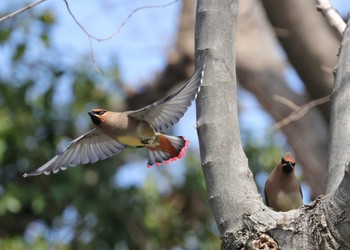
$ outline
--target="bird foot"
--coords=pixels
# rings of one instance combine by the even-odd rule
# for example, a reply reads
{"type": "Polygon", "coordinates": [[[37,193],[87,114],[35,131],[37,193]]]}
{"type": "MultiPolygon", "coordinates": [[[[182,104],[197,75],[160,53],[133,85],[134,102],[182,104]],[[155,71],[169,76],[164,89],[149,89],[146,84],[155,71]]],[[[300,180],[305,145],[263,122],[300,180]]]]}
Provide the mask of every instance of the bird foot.
{"type": "Polygon", "coordinates": [[[149,138],[144,138],[146,139],[142,138],[140,139],[142,140],[140,140],[142,144],[149,145],[151,143],[151,139],[149,138]]]}

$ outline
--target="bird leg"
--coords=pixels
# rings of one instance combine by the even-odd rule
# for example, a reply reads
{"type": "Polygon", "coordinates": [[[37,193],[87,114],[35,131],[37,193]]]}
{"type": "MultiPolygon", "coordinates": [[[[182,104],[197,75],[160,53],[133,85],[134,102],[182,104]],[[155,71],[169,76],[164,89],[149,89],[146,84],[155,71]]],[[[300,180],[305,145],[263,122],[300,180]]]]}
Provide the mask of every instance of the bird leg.
{"type": "Polygon", "coordinates": [[[151,145],[158,144],[159,139],[158,138],[156,135],[154,136],[153,136],[149,138],[142,138],[140,139],[141,143],[147,146],[151,145]]]}
{"type": "Polygon", "coordinates": [[[149,145],[151,141],[151,138],[141,138],[140,140],[142,144],[149,145]]]}

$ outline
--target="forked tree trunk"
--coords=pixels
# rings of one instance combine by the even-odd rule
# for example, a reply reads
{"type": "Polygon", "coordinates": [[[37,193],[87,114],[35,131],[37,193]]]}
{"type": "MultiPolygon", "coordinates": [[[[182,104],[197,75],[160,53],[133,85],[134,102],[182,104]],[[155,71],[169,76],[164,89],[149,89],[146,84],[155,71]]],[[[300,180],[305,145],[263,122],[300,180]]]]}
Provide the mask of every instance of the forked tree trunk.
{"type": "Polygon", "coordinates": [[[350,69],[350,28],[345,33],[337,71],[336,80],[332,103],[331,125],[330,166],[334,174],[327,180],[333,182],[329,187],[329,194],[314,201],[312,205],[284,213],[275,212],[265,206],[260,197],[241,144],[238,120],[236,91],[237,87],[235,68],[235,43],[236,23],[238,0],[198,0],[196,22],[196,52],[208,49],[203,87],[197,99],[197,127],[200,145],[201,160],[209,197],[209,202],[222,238],[222,249],[350,249],[350,167],[348,163],[350,158],[346,154],[350,144],[346,142],[350,135],[350,97],[349,93],[350,69]]]}

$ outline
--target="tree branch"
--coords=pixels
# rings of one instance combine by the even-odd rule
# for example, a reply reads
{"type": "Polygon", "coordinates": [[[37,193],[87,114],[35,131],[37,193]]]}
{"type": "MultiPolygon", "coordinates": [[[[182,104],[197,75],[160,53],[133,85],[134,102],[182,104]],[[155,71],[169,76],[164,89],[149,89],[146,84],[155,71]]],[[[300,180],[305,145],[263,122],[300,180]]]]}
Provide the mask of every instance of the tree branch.
{"type": "Polygon", "coordinates": [[[338,63],[335,72],[335,82],[332,97],[332,104],[330,128],[330,139],[327,186],[327,193],[334,191],[338,186],[342,178],[344,171],[344,163],[350,161],[349,150],[350,145],[349,141],[350,135],[350,110],[348,106],[350,102],[350,91],[349,87],[350,75],[350,61],[349,57],[350,51],[350,20],[348,22],[341,45],[338,63]]]}
{"type": "Polygon", "coordinates": [[[89,40],[90,47],[90,51],[94,67],[97,72],[100,73],[100,71],[96,64],[96,62],[93,48],[92,44],[92,40],[94,40],[100,42],[105,41],[111,39],[122,30],[122,29],[128,21],[130,19],[131,19],[134,14],[140,11],[145,9],[158,8],[164,8],[169,6],[177,2],[179,0],[174,0],[165,4],[159,5],[152,5],[140,7],[133,10],[117,28],[111,33],[105,37],[100,38],[91,34],[91,33],[87,31],[81,23],[80,23],[71,10],[67,0],[64,0],[67,10],[69,14],[73,19],[74,21],[87,37],[89,40]]]}
{"type": "Polygon", "coordinates": [[[108,35],[104,37],[100,38],[91,34],[91,33],[87,31],[84,27],[77,19],[71,10],[67,0],[64,0],[67,9],[70,15],[73,19],[74,21],[85,34],[88,38],[95,40],[99,42],[108,40],[112,38],[121,31],[127,22],[131,19],[134,14],[140,11],[145,9],[158,8],[164,8],[169,6],[177,2],[179,0],[174,0],[165,4],[159,5],[152,5],[139,7],[133,10],[124,20],[115,30],[108,35]]]}
{"type": "Polygon", "coordinates": [[[39,0],[26,6],[18,10],[11,13],[0,18],[0,22],[12,17],[25,11],[26,11],[31,8],[47,0],[39,0]]]}
{"type": "Polygon", "coordinates": [[[257,201],[261,203],[256,186],[240,141],[240,132],[238,122],[235,65],[235,43],[236,21],[238,6],[238,0],[223,0],[219,1],[199,0],[197,4],[196,29],[196,50],[209,49],[204,78],[204,83],[197,99],[197,130],[199,139],[202,167],[208,191],[210,205],[221,235],[234,231],[240,227],[243,213],[255,212],[257,201]]]}
{"type": "Polygon", "coordinates": [[[328,21],[331,26],[333,26],[340,36],[341,38],[343,35],[343,33],[346,27],[346,24],[342,18],[337,10],[333,8],[329,0],[316,0],[317,6],[317,10],[321,11],[322,13],[328,21]]]}
{"type": "Polygon", "coordinates": [[[295,111],[298,111],[300,108],[301,107],[297,105],[292,101],[282,96],[276,95],[274,95],[273,98],[274,100],[279,102],[285,105],[291,109],[295,111]]]}
{"type": "Polygon", "coordinates": [[[309,110],[316,106],[326,103],[330,101],[330,96],[328,95],[324,97],[320,98],[316,100],[313,100],[307,103],[302,106],[298,106],[293,103],[293,106],[291,101],[283,97],[275,95],[274,98],[277,102],[277,100],[292,108],[294,111],[288,116],[274,125],[274,129],[279,129],[291,123],[291,122],[296,121],[300,119],[305,115],[306,115],[309,110]]]}
{"type": "Polygon", "coordinates": [[[332,233],[338,240],[340,242],[343,249],[349,249],[350,245],[349,239],[350,235],[350,198],[349,194],[350,180],[350,162],[342,163],[341,166],[338,165],[344,172],[342,179],[338,187],[335,192],[330,195],[323,205],[323,209],[326,211],[329,228],[332,230],[332,233]]]}

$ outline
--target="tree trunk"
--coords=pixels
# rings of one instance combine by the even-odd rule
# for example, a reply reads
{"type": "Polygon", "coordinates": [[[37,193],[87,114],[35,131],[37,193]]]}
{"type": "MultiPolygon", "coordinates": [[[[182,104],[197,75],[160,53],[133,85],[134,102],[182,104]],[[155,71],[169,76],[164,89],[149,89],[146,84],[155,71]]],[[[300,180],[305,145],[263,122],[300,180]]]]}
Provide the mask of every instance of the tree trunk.
{"type": "Polygon", "coordinates": [[[213,211],[217,224],[221,233],[238,229],[240,219],[236,212],[242,213],[248,207],[253,207],[259,197],[251,172],[247,166],[247,160],[242,148],[239,129],[236,96],[235,54],[233,50],[235,46],[235,23],[238,5],[238,1],[226,0],[218,1],[204,0],[198,2],[197,9],[196,32],[196,46],[197,50],[209,49],[205,70],[204,83],[197,99],[197,127],[198,131],[202,166],[209,195],[209,202],[213,211]]]}
{"type": "Polygon", "coordinates": [[[199,138],[202,167],[208,191],[210,205],[222,238],[222,249],[350,249],[350,197],[349,193],[350,181],[350,165],[345,166],[350,161],[345,158],[346,143],[345,138],[350,138],[348,128],[343,131],[338,131],[350,123],[344,119],[339,123],[333,121],[342,116],[349,116],[350,109],[343,106],[350,103],[350,95],[345,93],[346,84],[350,71],[350,63],[345,63],[346,52],[350,50],[350,29],[346,30],[341,53],[336,86],[333,97],[332,120],[332,130],[338,130],[337,134],[331,130],[332,142],[330,151],[331,157],[330,165],[335,166],[343,164],[337,173],[337,178],[335,191],[321,198],[316,199],[312,204],[286,213],[273,211],[264,205],[258,192],[241,145],[238,121],[236,89],[237,85],[235,71],[235,40],[238,0],[223,0],[219,1],[199,0],[197,7],[196,30],[196,51],[208,49],[203,87],[197,99],[197,129],[199,138]],[[338,140],[336,150],[332,150],[338,140]]]}
{"type": "Polygon", "coordinates": [[[332,95],[332,100],[330,130],[331,139],[330,141],[327,188],[327,193],[334,191],[338,186],[342,178],[343,178],[344,168],[350,161],[349,151],[350,145],[349,141],[350,135],[350,92],[349,88],[350,74],[350,61],[349,57],[350,53],[350,37],[349,22],[346,31],[345,31],[338,63],[335,70],[335,83],[332,95]]]}

